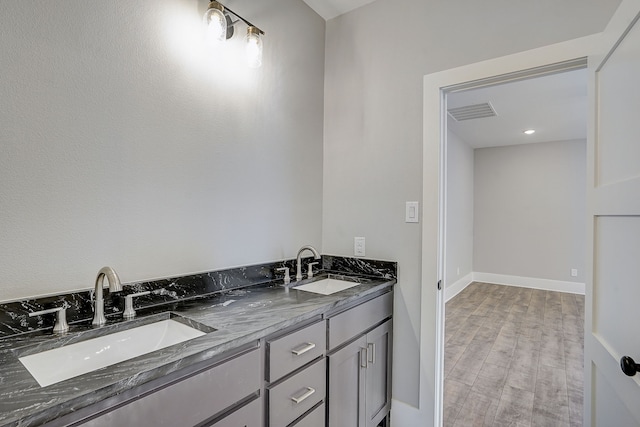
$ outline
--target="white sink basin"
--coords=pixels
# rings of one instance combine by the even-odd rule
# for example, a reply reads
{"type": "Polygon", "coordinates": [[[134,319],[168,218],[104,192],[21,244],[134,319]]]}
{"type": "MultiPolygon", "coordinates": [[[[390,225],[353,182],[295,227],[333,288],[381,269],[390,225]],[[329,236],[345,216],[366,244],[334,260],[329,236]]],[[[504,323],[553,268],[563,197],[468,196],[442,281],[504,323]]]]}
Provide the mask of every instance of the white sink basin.
{"type": "Polygon", "coordinates": [[[168,319],[76,343],[18,358],[21,362],[42,387],[46,386],[124,361],[204,335],[205,333],[196,329],[174,320],[168,319]]]}
{"type": "Polygon", "coordinates": [[[330,295],[334,293],[338,292],[360,285],[361,283],[350,281],[339,280],[339,279],[328,278],[325,279],[298,286],[294,287],[293,289],[325,295],[330,295]]]}

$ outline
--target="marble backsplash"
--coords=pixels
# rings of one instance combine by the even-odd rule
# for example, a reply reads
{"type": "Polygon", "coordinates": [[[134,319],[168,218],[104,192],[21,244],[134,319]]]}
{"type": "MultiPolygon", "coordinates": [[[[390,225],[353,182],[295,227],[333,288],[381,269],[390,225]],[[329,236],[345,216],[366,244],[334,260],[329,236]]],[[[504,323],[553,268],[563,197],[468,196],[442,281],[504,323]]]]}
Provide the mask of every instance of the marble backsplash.
{"type": "MultiPolygon", "coordinates": [[[[120,315],[124,306],[124,295],[151,290],[151,294],[136,298],[134,305],[137,309],[165,305],[209,295],[228,290],[269,283],[283,279],[283,272],[275,270],[282,267],[289,267],[292,279],[295,278],[295,259],[254,265],[170,278],[124,284],[122,293],[110,295],[105,288],[105,314],[107,318],[120,315]]],[[[93,317],[93,289],[85,291],[0,304],[0,338],[40,330],[52,329],[55,319],[55,313],[29,318],[28,313],[50,308],[67,305],[67,322],[72,323],[90,321],[93,317]]],[[[397,263],[393,262],[323,255],[322,260],[322,270],[326,272],[343,273],[392,279],[397,278],[397,263]]],[[[306,264],[314,261],[312,257],[303,258],[303,273],[307,271],[306,264]]]]}

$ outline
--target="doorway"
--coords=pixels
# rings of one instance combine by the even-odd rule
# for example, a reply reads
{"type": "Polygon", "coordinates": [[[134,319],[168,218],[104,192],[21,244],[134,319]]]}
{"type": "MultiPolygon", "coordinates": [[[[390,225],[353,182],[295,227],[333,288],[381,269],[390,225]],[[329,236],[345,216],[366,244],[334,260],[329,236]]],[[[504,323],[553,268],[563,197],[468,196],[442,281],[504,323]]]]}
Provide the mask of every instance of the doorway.
{"type": "Polygon", "coordinates": [[[445,299],[444,426],[464,425],[482,418],[487,425],[533,424],[578,425],[582,418],[582,375],[584,308],[584,267],[586,163],[586,69],[580,69],[446,94],[447,117],[445,205],[444,268],[445,299]]]}
{"type": "MultiPolygon", "coordinates": [[[[444,180],[441,173],[445,159],[443,147],[445,122],[443,113],[445,109],[444,94],[452,88],[477,87],[485,83],[508,81],[512,77],[533,76],[537,73],[547,74],[552,70],[570,69],[572,63],[584,68],[588,56],[593,67],[589,69],[589,88],[595,88],[595,82],[603,76],[616,76],[606,61],[611,58],[616,59],[616,48],[640,46],[624,39],[633,36],[633,26],[640,18],[638,1],[624,1],[603,33],[572,40],[528,51],[425,75],[423,79],[423,198],[422,221],[420,352],[420,399],[418,408],[410,408],[403,404],[396,405],[395,418],[402,425],[418,425],[432,419],[435,426],[442,426],[444,343],[444,293],[441,280],[444,275],[444,180]]],[[[634,380],[620,378],[620,366],[615,357],[626,353],[628,345],[606,346],[595,332],[594,313],[600,302],[593,294],[599,279],[592,274],[595,233],[589,228],[586,250],[589,255],[586,282],[585,319],[589,329],[585,334],[585,359],[602,372],[594,377],[591,370],[585,370],[585,425],[591,425],[594,411],[596,419],[611,415],[610,419],[623,419],[622,414],[637,414],[638,410],[634,380]],[[602,386],[598,395],[597,386],[602,386]]],[[[588,197],[591,202],[597,193],[599,204],[588,203],[588,222],[598,221],[604,213],[621,211],[611,208],[614,201],[617,207],[623,206],[623,201],[637,205],[638,198],[628,197],[621,201],[616,195],[627,195],[629,191],[615,191],[633,189],[636,181],[626,180],[605,188],[594,179],[594,165],[600,158],[595,150],[598,143],[612,144],[609,134],[606,139],[595,133],[595,121],[590,116],[588,142],[588,197]]],[[[633,336],[632,329],[637,322],[625,322],[616,326],[625,337],[633,336]]],[[[628,142],[632,134],[630,129],[622,141],[627,152],[639,146],[628,142]]],[[[602,103],[590,93],[590,113],[595,113],[602,103]]],[[[631,86],[627,85],[614,100],[622,98],[631,103],[640,98],[623,96],[631,86]]],[[[608,294],[609,300],[618,303],[631,304],[634,299],[620,298],[608,294]]],[[[638,106],[631,105],[625,111],[638,112],[638,106]]],[[[628,82],[628,79],[612,78],[611,83],[618,81],[628,82]]],[[[620,282],[620,286],[627,292],[627,282],[620,282]]],[[[629,263],[625,267],[637,267],[637,263],[629,263]]],[[[611,115],[610,120],[621,116],[611,115]]],[[[621,67],[624,72],[630,67],[621,67]]],[[[634,125],[632,120],[625,125],[634,125]]],[[[636,158],[628,154],[627,159],[636,158]]]]}

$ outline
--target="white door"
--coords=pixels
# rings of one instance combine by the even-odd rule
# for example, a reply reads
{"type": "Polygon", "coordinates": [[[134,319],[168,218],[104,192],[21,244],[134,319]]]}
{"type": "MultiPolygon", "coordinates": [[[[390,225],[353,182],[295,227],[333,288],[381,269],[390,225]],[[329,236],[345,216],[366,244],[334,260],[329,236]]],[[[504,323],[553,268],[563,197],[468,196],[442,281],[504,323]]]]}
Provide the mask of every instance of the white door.
{"type": "Polygon", "coordinates": [[[593,253],[593,268],[587,284],[585,335],[585,426],[610,426],[625,427],[640,426],[640,374],[631,377],[623,374],[619,361],[626,354],[640,364],[640,135],[637,130],[640,120],[640,1],[625,2],[629,12],[624,22],[612,22],[606,31],[610,45],[608,54],[598,58],[589,58],[590,78],[590,102],[591,116],[595,119],[590,126],[588,145],[589,161],[589,253],[593,253]]]}

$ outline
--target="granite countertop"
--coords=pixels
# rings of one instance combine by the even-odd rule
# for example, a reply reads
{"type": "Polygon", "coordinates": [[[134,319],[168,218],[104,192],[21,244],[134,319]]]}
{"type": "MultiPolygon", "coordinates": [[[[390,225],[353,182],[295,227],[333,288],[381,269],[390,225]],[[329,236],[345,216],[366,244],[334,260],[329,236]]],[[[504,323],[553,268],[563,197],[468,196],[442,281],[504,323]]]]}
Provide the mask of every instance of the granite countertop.
{"type": "MultiPolygon", "coordinates": [[[[361,285],[327,296],[284,287],[275,283],[230,290],[208,297],[174,304],[169,311],[197,323],[216,330],[200,337],[46,387],[42,388],[20,362],[19,357],[104,334],[169,317],[166,306],[159,314],[158,309],[138,311],[138,317],[130,321],[109,320],[107,325],[98,330],[84,325],[73,325],[67,335],[60,337],[41,332],[23,334],[0,340],[0,427],[37,426],[44,423],[195,363],[210,359],[227,351],[255,341],[283,329],[380,292],[396,283],[395,279],[370,277],[357,279],[361,285]]],[[[321,274],[312,280],[323,279],[327,274],[321,274]]]]}

